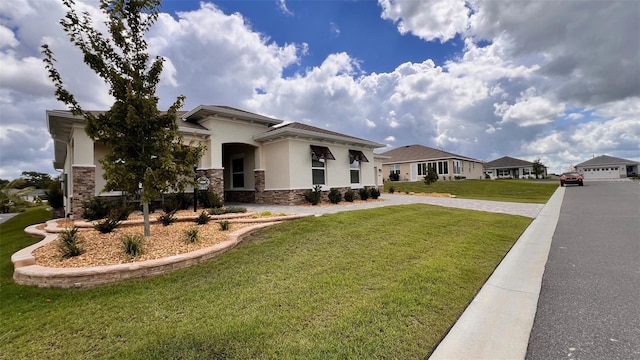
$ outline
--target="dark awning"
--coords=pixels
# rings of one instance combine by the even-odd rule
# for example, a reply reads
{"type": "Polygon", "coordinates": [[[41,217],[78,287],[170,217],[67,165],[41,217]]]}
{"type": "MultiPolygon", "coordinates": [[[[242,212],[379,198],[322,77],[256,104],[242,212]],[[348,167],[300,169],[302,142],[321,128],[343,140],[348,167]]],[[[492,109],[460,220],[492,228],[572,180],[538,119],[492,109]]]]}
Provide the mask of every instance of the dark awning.
{"type": "Polygon", "coordinates": [[[331,160],[335,160],[334,156],[331,152],[328,147],[310,145],[311,150],[314,155],[319,159],[331,160]]]}
{"type": "Polygon", "coordinates": [[[353,161],[365,162],[369,162],[365,155],[364,155],[362,151],[356,150],[349,150],[350,158],[350,163],[353,163],[353,161]]]}

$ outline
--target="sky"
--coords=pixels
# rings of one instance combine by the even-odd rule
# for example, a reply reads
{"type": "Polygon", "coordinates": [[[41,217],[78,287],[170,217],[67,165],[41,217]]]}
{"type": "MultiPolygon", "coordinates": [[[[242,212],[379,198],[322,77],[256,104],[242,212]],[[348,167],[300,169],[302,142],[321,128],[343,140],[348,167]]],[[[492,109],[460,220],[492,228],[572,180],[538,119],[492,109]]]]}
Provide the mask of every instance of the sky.
{"type": "MultiPolygon", "coordinates": [[[[540,159],[553,174],[602,154],[640,161],[640,0],[561,0],[557,1],[489,0],[324,0],[237,0],[215,1],[164,0],[158,20],[147,36],[150,54],[166,59],[157,93],[163,111],[180,95],[186,95],[185,111],[201,105],[226,105],[288,121],[296,121],[386,144],[379,152],[417,143],[488,162],[506,155],[529,161],[540,159]]],[[[46,43],[53,51],[65,84],[85,110],[107,110],[113,102],[104,83],[84,63],[58,22],[66,14],[61,0],[14,0],[0,2],[0,179],[16,179],[24,170],[58,175],[52,165],[54,144],[47,130],[45,110],[66,108],[54,98],[54,88],[47,76],[39,47],[46,43]]],[[[102,25],[105,16],[98,9],[99,0],[75,0],[79,11],[88,11],[96,24],[102,25]]]]}

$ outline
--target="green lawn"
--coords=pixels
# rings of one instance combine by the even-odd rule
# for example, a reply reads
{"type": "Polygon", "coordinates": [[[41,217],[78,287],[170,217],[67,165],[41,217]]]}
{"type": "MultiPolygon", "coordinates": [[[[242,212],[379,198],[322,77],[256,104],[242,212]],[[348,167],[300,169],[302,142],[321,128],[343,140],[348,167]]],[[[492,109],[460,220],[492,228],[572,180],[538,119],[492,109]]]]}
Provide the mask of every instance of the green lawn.
{"type": "Polygon", "coordinates": [[[235,249],[209,262],[168,274],[90,289],[42,289],[15,285],[11,279],[10,254],[35,241],[23,235],[22,230],[27,224],[44,221],[48,214],[41,209],[29,211],[0,226],[2,236],[0,294],[0,359],[86,359],[109,358],[146,359],[368,359],[376,358],[421,359],[429,355],[531,220],[523,217],[423,205],[406,205],[349,212],[302,219],[261,230],[235,249]]]}
{"type": "Polygon", "coordinates": [[[385,182],[384,186],[385,192],[389,192],[389,188],[393,187],[396,193],[414,192],[417,193],[448,193],[460,198],[501,201],[529,203],[546,203],[551,196],[558,187],[559,183],[555,181],[539,180],[465,180],[461,181],[439,181],[428,186],[423,181],[411,182],[385,182]]]}

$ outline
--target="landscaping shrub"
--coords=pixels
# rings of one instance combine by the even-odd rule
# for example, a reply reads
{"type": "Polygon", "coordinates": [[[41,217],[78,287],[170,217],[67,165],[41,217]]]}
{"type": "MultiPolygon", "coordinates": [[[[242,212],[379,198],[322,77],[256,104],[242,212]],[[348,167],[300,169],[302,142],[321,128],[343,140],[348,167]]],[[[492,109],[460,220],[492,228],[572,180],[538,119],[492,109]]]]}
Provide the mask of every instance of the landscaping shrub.
{"type": "Polygon", "coordinates": [[[133,206],[122,205],[118,206],[112,207],[109,213],[108,217],[115,220],[122,221],[126,220],[129,216],[134,210],[133,206]]]}
{"type": "MultiPolygon", "coordinates": [[[[429,185],[438,181],[438,176],[434,167],[432,166],[428,166],[427,169],[427,173],[423,178],[423,182],[427,185],[429,185]]],[[[445,180],[445,177],[443,177],[443,180],[445,180]]]]}
{"type": "Polygon", "coordinates": [[[397,173],[391,173],[389,176],[389,180],[392,181],[399,181],[400,175],[397,173]]]}
{"type": "Polygon", "coordinates": [[[225,231],[229,230],[230,226],[230,222],[225,220],[226,221],[223,221],[219,222],[220,229],[221,231],[225,231]]]}
{"type": "Polygon", "coordinates": [[[349,189],[344,193],[344,197],[345,201],[349,202],[353,202],[355,198],[355,193],[353,190],[349,189]]]}
{"type": "Polygon", "coordinates": [[[369,189],[366,187],[359,189],[359,193],[360,199],[366,201],[369,197],[369,189]]]}
{"type": "Polygon", "coordinates": [[[207,208],[219,208],[223,207],[224,203],[216,193],[212,191],[198,191],[198,202],[202,207],[207,208]]]}
{"type": "Polygon", "coordinates": [[[141,235],[135,234],[137,235],[126,235],[122,240],[123,251],[130,257],[135,257],[143,253],[143,245],[144,239],[141,235]]]}
{"type": "Polygon", "coordinates": [[[81,244],[81,240],[78,234],[78,228],[74,226],[75,227],[65,229],[59,236],[59,238],[61,241],[59,248],[62,258],[69,258],[81,255],[84,251],[84,250],[81,244]]]}
{"type": "Polygon", "coordinates": [[[116,228],[120,225],[121,222],[119,220],[109,217],[99,222],[98,222],[94,225],[94,229],[104,234],[106,233],[110,233],[116,228]]]}
{"type": "Polygon", "coordinates": [[[202,225],[207,224],[210,220],[210,215],[206,212],[204,211],[200,213],[200,214],[195,220],[196,224],[202,225]]]}
{"type": "Polygon", "coordinates": [[[102,198],[98,197],[94,197],[94,198],[83,203],[83,211],[81,217],[87,220],[90,221],[107,218],[113,206],[110,202],[102,198]]]}
{"type": "Polygon", "coordinates": [[[174,208],[178,210],[186,210],[193,206],[193,196],[194,195],[182,192],[180,193],[176,193],[172,194],[170,198],[173,203],[174,208]]]}
{"type": "Polygon", "coordinates": [[[185,231],[186,238],[186,242],[189,243],[194,243],[198,241],[199,239],[198,228],[194,227],[191,228],[185,231]]]}
{"type": "Polygon", "coordinates": [[[316,184],[313,188],[313,189],[305,191],[304,196],[306,201],[307,201],[313,205],[317,205],[321,200],[322,191],[321,190],[321,186],[316,184]]]}
{"type": "Polygon", "coordinates": [[[262,216],[267,217],[272,215],[271,211],[264,211],[259,214],[262,216]]]}
{"type": "Polygon", "coordinates": [[[54,209],[56,209],[64,207],[64,197],[63,192],[61,188],[61,184],[59,181],[55,181],[50,184],[48,191],[45,192],[46,196],[47,194],[49,206],[54,209]]]}
{"type": "Polygon", "coordinates": [[[247,209],[245,207],[237,206],[231,206],[225,208],[225,213],[243,213],[247,212],[247,209]]]}
{"type": "Polygon", "coordinates": [[[164,226],[168,226],[178,220],[175,216],[176,209],[172,211],[166,212],[162,214],[158,217],[158,219],[162,224],[164,226]]]}
{"type": "Polygon", "coordinates": [[[223,207],[221,208],[212,208],[208,210],[208,213],[211,215],[222,215],[226,213],[226,209],[223,207]]]}
{"type": "Polygon", "coordinates": [[[380,192],[377,187],[371,187],[370,190],[369,194],[372,199],[378,199],[380,195],[380,192]]]}
{"type": "Polygon", "coordinates": [[[337,189],[333,188],[329,191],[328,195],[329,201],[334,204],[338,204],[342,199],[342,195],[340,191],[337,189]]]}
{"type": "Polygon", "coordinates": [[[395,188],[392,186],[390,186],[388,190],[389,192],[389,193],[393,194],[395,192],[395,188]]]}

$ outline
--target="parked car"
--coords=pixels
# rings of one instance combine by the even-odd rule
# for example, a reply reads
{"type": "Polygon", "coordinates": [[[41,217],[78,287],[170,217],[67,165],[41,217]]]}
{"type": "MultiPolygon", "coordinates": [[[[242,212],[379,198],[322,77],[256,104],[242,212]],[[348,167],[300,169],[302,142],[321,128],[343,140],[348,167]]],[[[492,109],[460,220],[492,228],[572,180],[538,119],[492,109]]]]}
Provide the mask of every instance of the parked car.
{"type": "Polygon", "coordinates": [[[560,186],[563,186],[571,184],[576,184],[580,186],[583,186],[583,179],[582,175],[576,172],[565,172],[567,173],[563,173],[560,177],[560,186]]]}

